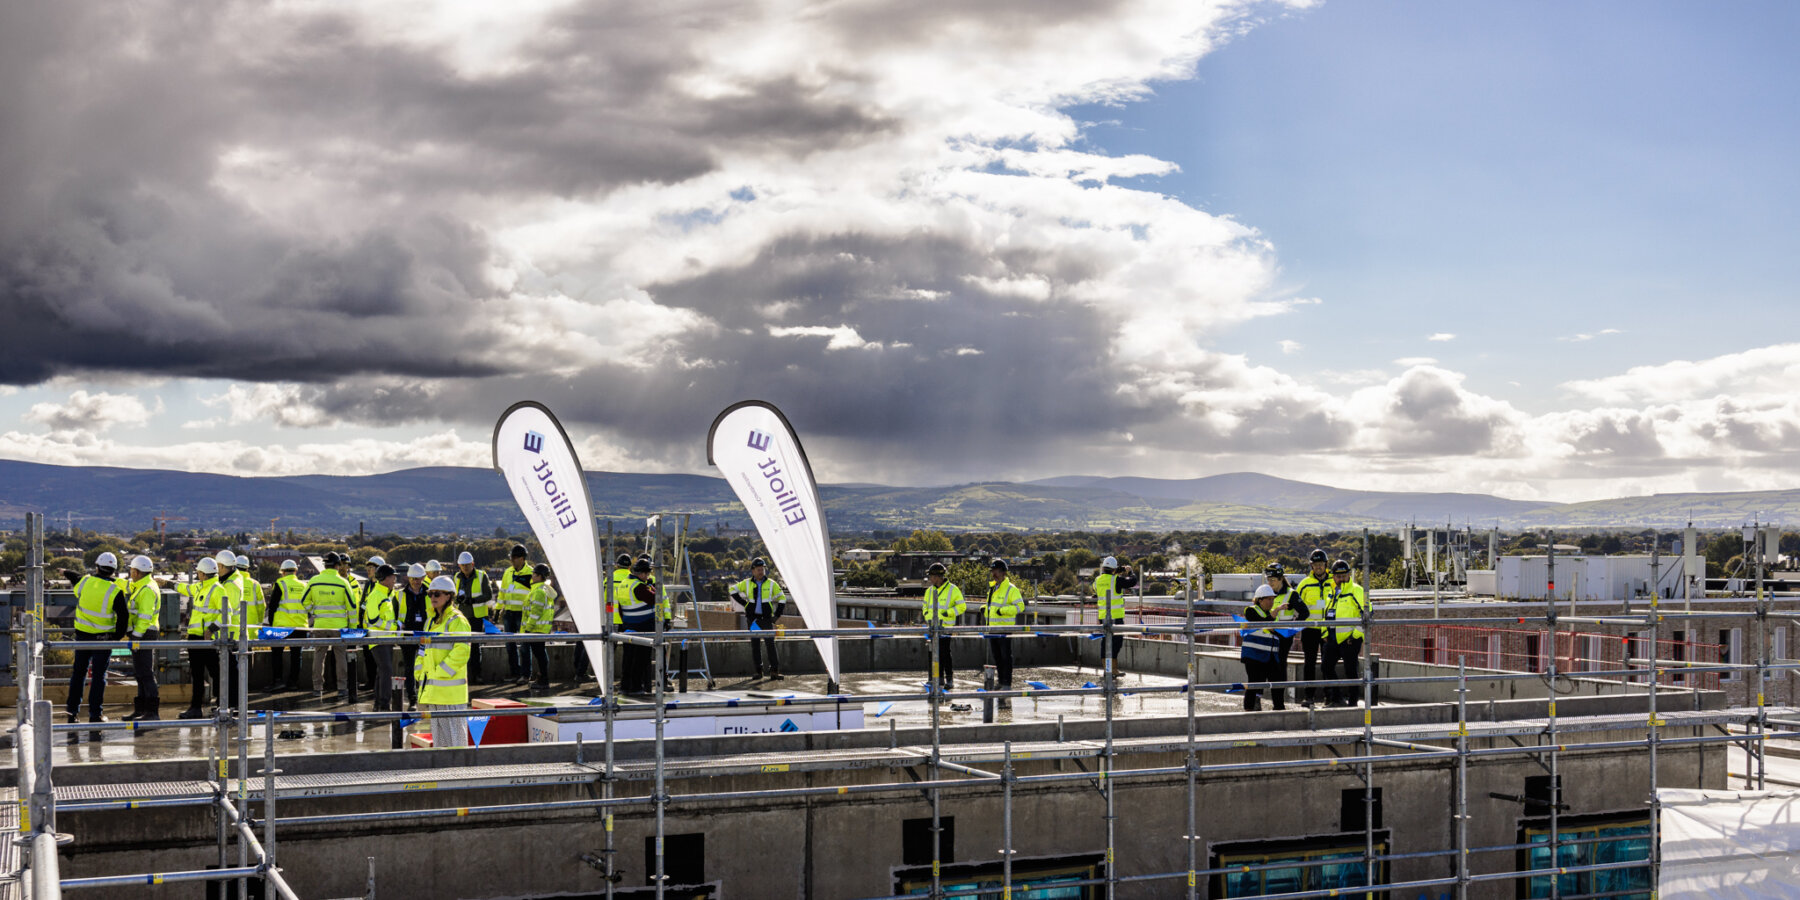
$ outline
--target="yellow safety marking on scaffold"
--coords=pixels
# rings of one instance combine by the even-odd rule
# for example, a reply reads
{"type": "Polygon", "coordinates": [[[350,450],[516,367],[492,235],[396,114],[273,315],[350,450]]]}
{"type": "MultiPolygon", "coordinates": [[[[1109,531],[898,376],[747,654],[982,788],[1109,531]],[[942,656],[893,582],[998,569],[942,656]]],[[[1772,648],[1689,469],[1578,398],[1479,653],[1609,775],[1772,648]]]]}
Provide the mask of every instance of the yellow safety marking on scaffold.
{"type": "Polygon", "coordinates": [[[607,814],[604,818],[604,827],[605,831],[609,832],[613,831],[614,820],[612,814],[607,814]]]}
{"type": "Polygon", "coordinates": [[[840,795],[844,795],[848,793],[848,786],[839,786],[836,792],[840,795]]]}
{"type": "Polygon", "coordinates": [[[434,790],[437,786],[437,782],[415,782],[402,784],[402,791],[423,790],[434,790]]]}
{"type": "Polygon", "coordinates": [[[760,771],[765,774],[787,772],[791,769],[789,764],[768,764],[760,767],[760,771]]]}

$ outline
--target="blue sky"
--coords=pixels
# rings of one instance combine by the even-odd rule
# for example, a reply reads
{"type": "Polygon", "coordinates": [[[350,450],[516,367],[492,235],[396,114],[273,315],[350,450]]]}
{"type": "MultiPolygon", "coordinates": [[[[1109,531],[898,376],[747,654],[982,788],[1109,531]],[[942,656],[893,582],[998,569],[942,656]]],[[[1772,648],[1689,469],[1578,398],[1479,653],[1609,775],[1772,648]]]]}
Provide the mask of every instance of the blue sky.
{"type": "Polygon", "coordinates": [[[1792,311],[1800,272],[1795,225],[1800,219],[1800,109],[1794,35],[1800,34],[1800,3],[1586,2],[1429,3],[1356,0],[1277,15],[1200,61],[1195,79],[1160,85],[1143,103],[1075,106],[1091,144],[1114,153],[1145,153],[1180,164],[1180,173],[1136,182],[1256,227],[1278,248],[1283,290],[1326,302],[1250,335],[1234,332],[1222,338],[1234,349],[1271,353],[1276,336],[1301,342],[1305,351],[1278,364],[1300,370],[1349,369],[1401,357],[1434,356],[1470,373],[1472,386],[1541,411],[1563,380],[1598,377],[1644,362],[1712,356],[1761,345],[1792,311]],[[1621,332],[1581,343],[1555,340],[1608,328],[1621,332]],[[1452,343],[1424,339],[1438,332],[1458,334],[1452,343]]]}
{"type": "Polygon", "coordinates": [[[0,458],[246,473],[375,473],[422,465],[486,465],[493,418],[521,398],[549,403],[599,470],[707,472],[702,437],[717,411],[747,397],[775,402],[796,423],[827,480],[919,484],[1091,474],[1184,478],[1247,470],[1356,488],[1483,491],[1539,500],[1800,487],[1800,330],[1787,324],[1800,271],[1796,3],[1077,0],[1037,4],[669,0],[625,9],[601,0],[256,3],[230,0],[203,27],[170,29],[183,0],[144,0],[123,17],[81,4],[0,6],[0,74],[21,88],[1,113],[0,169],[0,309],[0,458]]]}

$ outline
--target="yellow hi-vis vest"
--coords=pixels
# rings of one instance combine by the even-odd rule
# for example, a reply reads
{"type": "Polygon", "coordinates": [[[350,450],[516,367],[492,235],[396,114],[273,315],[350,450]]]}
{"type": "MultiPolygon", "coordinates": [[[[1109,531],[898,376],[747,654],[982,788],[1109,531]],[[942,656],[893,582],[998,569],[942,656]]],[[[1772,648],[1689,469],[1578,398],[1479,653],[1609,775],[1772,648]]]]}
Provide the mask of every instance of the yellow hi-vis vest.
{"type": "Polygon", "coordinates": [[[285,575],[275,582],[275,599],[277,603],[273,618],[273,626],[278,627],[306,627],[309,623],[307,612],[302,600],[307,588],[307,584],[294,575],[285,575]]]}
{"type": "Polygon", "coordinates": [[[109,634],[115,630],[117,623],[112,601],[120,590],[119,585],[113,580],[85,574],[76,585],[74,591],[76,602],[74,625],[78,631],[89,634],[109,634]]]}
{"type": "Polygon", "coordinates": [[[131,614],[130,631],[133,636],[141,636],[160,628],[160,619],[161,591],[154,579],[146,575],[129,583],[126,589],[128,604],[131,614]]]}
{"type": "Polygon", "coordinates": [[[1334,584],[1330,587],[1329,602],[1325,615],[1325,626],[1331,629],[1332,641],[1337,642],[1364,637],[1361,620],[1368,607],[1365,593],[1360,585],[1348,581],[1341,586],[1334,584]],[[1336,624],[1344,622],[1353,623],[1350,625],[1336,624]]]}
{"type": "Polygon", "coordinates": [[[1116,574],[1103,572],[1095,577],[1093,587],[1097,604],[1098,616],[1101,621],[1107,620],[1122,621],[1125,616],[1124,599],[1116,590],[1116,574]]]}
{"type": "Polygon", "coordinates": [[[502,572],[498,587],[499,603],[504,611],[523,611],[525,597],[529,592],[530,566],[524,568],[508,568],[502,572]]]}
{"type": "MultiPolygon", "coordinates": [[[[488,604],[483,598],[486,588],[486,572],[478,568],[467,576],[467,590],[473,613],[478,618],[487,618],[489,613],[488,604]]],[[[465,576],[459,571],[455,574],[454,579],[461,589],[465,576]]]]}
{"type": "MultiPolygon", "coordinates": [[[[422,704],[460,706],[468,703],[467,665],[471,650],[470,643],[428,643],[421,647],[415,661],[415,678],[419,685],[418,702],[422,704]]],[[[427,615],[427,631],[448,634],[471,633],[468,620],[454,604],[447,604],[442,617],[433,612],[427,615]]]]}
{"type": "Polygon", "coordinates": [[[373,630],[392,631],[397,627],[393,599],[393,591],[383,584],[374,583],[366,592],[362,602],[362,619],[363,627],[373,630]]]}
{"type": "Polygon", "coordinates": [[[745,612],[753,617],[757,615],[773,615],[775,609],[785,603],[785,594],[779,583],[772,578],[765,577],[760,586],[751,578],[746,578],[732,585],[730,590],[740,597],[745,606],[745,612]]]}
{"type": "Polygon", "coordinates": [[[1309,621],[1325,618],[1328,596],[1331,586],[1331,580],[1328,573],[1323,579],[1313,577],[1310,573],[1294,589],[1298,594],[1302,602],[1309,610],[1309,621]]]}
{"type": "Polygon", "coordinates": [[[631,589],[632,580],[629,567],[615,567],[611,575],[612,595],[610,600],[612,623],[617,626],[623,623],[619,608],[626,602],[631,589]]]}
{"type": "Polygon", "coordinates": [[[186,632],[189,637],[207,637],[208,629],[215,626],[222,627],[225,621],[225,611],[222,605],[226,596],[216,576],[192,584],[180,584],[176,586],[178,593],[189,598],[188,622],[186,632]]]}
{"type": "Polygon", "coordinates": [[[247,603],[247,620],[253,628],[263,625],[267,620],[266,599],[263,590],[263,585],[247,572],[239,571],[235,577],[247,603]]]}
{"type": "Polygon", "coordinates": [[[315,628],[349,628],[354,605],[351,590],[337,571],[328,569],[309,580],[301,601],[311,615],[315,628]]]}
{"type": "Polygon", "coordinates": [[[546,582],[539,584],[534,584],[527,593],[525,605],[522,616],[521,633],[534,634],[547,634],[551,632],[554,608],[558,593],[546,582]]]}
{"type": "Polygon", "coordinates": [[[986,624],[992,626],[1011,626],[1016,624],[1016,619],[1023,606],[1022,594],[1016,584],[1008,580],[1001,582],[989,582],[989,594],[985,608],[986,624]]]}
{"type": "Polygon", "coordinates": [[[941,626],[947,627],[956,625],[958,618],[966,612],[966,603],[964,595],[960,588],[953,582],[947,580],[941,587],[933,587],[928,584],[923,598],[923,614],[928,624],[935,618],[941,626]]]}
{"type": "Polygon", "coordinates": [[[630,577],[624,586],[623,592],[619,595],[617,608],[621,616],[622,623],[633,624],[641,629],[646,625],[654,626],[654,610],[650,604],[636,597],[634,589],[641,584],[655,585],[653,581],[630,577]]]}

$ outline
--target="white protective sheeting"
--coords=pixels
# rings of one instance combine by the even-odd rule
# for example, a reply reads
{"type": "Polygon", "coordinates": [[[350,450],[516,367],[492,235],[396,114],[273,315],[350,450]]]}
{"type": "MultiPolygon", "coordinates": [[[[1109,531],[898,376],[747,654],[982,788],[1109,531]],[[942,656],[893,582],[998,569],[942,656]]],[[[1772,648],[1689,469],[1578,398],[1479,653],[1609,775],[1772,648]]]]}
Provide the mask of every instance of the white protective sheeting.
{"type": "MultiPolygon", "coordinates": [[[[728,408],[716,418],[708,435],[708,460],[720,469],[756,525],[787,589],[810,629],[831,629],[837,625],[832,576],[832,559],[825,517],[808,459],[791,426],[777,408],[761,401],[744,401],[728,408]]],[[[834,684],[842,681],[835,638],[813,638],[834,684]]]]}
{"type": "Polygon", "coordinates": [[[1659,896],[1665,900],[1676,898],[1724,898],[1728,900],[1770,900],[1800,897],[1800,801],[1800,791],[1724,791],[1663,789],[1656,791],[1660,809],[1660,857],[1659,896]]]}
{"type": "MultiPolygon", "coordinates": [[[[511,406],[496,423],[493,439],[493,465],[505,478],[514,497],[543,549],[562,595],[580,632],[601,633],[608,618],[603,604],[597,526],[586,478],[570,441],[554,415],[543,405],[528,400],[511,406]]],[[[609,689],[607,644],[592,640],[583,642],[594,671],[603,675],[598,680],[603,697],[609,689]]]]}

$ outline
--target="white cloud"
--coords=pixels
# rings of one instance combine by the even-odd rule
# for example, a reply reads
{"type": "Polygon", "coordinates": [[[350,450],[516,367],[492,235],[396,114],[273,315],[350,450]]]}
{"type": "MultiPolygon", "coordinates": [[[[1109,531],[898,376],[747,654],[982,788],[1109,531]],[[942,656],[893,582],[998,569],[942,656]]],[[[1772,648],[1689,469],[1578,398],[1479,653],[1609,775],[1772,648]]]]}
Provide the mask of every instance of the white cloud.
{"type": "Polygon", "coordinates": [[[1634,367],[1621,374],[1602,378],[1567,382],[1562,386],[1575,395],[1607,403],[1646,403],[1715,398],[1789,394],[1800,381],[1800,342],[1773,345],[1696,361],[1683,360],[1634,367]]]}
{"type": "Polygon", "coordinates": [[[867,341],[853,328],[846,326],[831,327],[817,326],[805,326],[785,327],[769,326],[768,333],[775,337],[827,337],[826,350],[860,349],[865,348],[880,349],[884,346],[880,343],[867,341]]]}
{"type": "Polygon", "coordinates": [[[343,475],[364,475],[422,466],[480,466],[488,463],[491,450],[486,440],[466,441],[452,430],[406,441],[390,441],[365,438],[332,443],[308,442],[290,446],[250,444],[237,440],[188,442],[155,446],[100,437],[89,431],[38,433],[7,432],[0,435],[0,457],[69,465],[96,465],[249,475],[286,475],[324,472],[343,475]]]}
{"type": "Polygon", "coordinates": [[[261,384],[231,384],[222,393],[202,398],[204,405],[225,408],[228,412],[227,422],[233,425],[265,421],[280,427],[295,428],[318,428],[331,424],[331,419],[310,402],[321,392],[315,387],[287,383],[265,383],[261,384]]]}
{"type": "Polygon", "coordinates": [[[1393,360],[1394,364],[1404,367],[1427,366],[1432,366],[1438,363],[1437,359],[1429,357],[1404,357],[1393,360]]]}
{"type": "Polygon", "coordinates": [[[1427,336],[1426,340],[1433,342],[1447,342],[1455,340],[1457,335],[1453,333],[1441,332],[1437,332],[1427,336]]]}
{"type": "Polygon", "coordinates": [[[1559,337],[1557,340],[1567,342],[1586,342],[1591,341],[1598,337],[1618,334],[1622,333],[1620,329],[1612,328],[1606,328],[1592,333],[1579,333],[1567,336],[1559,337]]]}
{"type": "Polygon", "coordinates": [[[131,427],[147,425],[155,413],[162,411],[160,398],[153,409],[135,395],[75,390],[63,403],[43,402],[35,404],[20,417],[25,421],[46,426],[53,432],[80,432],[99,433],[119,426],[131,427]]]}
{"type": "Polygon", "coordinates": [[[1278,346],[1283,354],[1294,354],[1304,348],[1300,342],[1289,339],[1278,340],[1278,346]]]}

